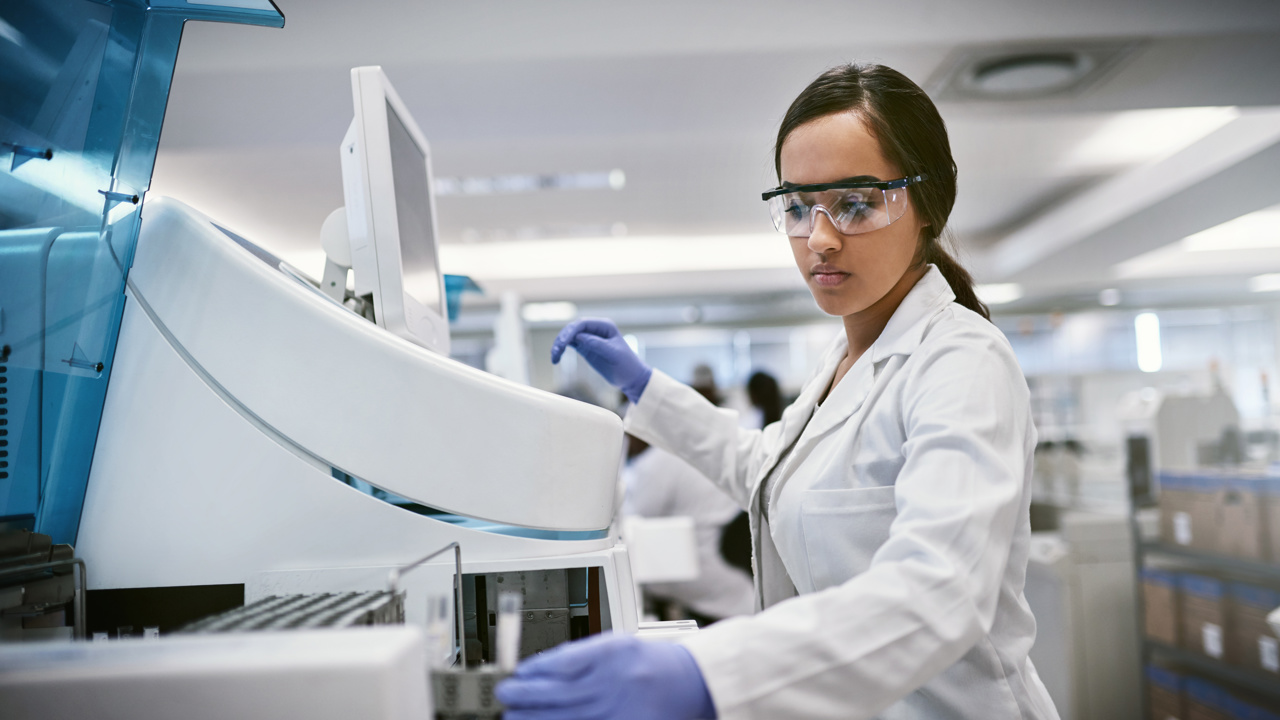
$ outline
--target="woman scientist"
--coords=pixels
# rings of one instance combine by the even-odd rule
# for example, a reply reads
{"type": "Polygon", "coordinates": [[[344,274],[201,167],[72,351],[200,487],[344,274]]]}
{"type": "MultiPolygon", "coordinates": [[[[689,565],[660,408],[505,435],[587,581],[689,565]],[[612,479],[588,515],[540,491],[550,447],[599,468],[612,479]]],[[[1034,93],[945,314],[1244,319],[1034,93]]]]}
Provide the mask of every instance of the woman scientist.
{"type": "Polygon", "coordinates": [[[943,121],[927,94],[903,75],[887,67],[850,65],[831,69],[808,86],[790,106],[779,129],[774,154],[780,187],[764,193],[776,224],[788,235],[796,262],[821,310],[843,318],[844,329],[783,419],[759,431],[739,429],[736,417],[638,359],[607,320],[579,320],[563,329],[552,348],[554,361],[570,346],[632,400],[626,431],[682,457],[736,499],[750,513],[758,615],[724,621],[677,645],[612,636],[565,645],[524,663],[498,690],[509,720],[648,718],[671,720],[699,718],[1057,718],[1057,713],[1028,656],[1036,623],[1023,594],[1029,539],[1030,482],[1035,441],[1027,387],[1011,348],[975,295],[971,277],[943,248],[943,232],[956,195],[956,171],[943,121]]]}

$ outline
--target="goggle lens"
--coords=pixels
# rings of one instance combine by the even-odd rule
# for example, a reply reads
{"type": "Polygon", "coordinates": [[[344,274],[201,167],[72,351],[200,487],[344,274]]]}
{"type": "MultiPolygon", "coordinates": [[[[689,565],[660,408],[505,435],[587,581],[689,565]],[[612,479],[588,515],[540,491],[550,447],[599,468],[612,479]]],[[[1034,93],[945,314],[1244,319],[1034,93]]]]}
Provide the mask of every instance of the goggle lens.
{"type": "Polygon", "coordinates": [[[819,213],[825,215],[839,233],[846,235],[861,234],[885,227],[901,217],[905,212],[907,201],[907,189],[850,188],[826,190],[815,192],[798,192],[781,194],[768,199],[769,207],[776,229],[792,237],[809,237],[819,213]]]}

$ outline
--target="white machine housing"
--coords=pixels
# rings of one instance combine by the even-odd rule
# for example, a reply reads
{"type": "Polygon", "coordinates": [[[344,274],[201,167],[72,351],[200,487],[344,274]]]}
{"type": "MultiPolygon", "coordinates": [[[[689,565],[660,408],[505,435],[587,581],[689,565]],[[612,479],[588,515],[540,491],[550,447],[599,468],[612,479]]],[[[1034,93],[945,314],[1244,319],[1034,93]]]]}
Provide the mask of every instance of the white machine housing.
{"type": "MultiPolygon", "coordinates": [[[[127,302],[76,545],[89,567],[90,590],[244,583],[246,602],[279,593],[385,589],[388,571],[456,540],[462,547],[465,573],[597,567],[608,600],[606,626],[635,632],[637,618],[629,561],[612,528],[623,435],[619,418],[606,410],[507,381],[419,347],[368,322],[280,268],[278,261],[177,200],[149,198],[127,287],[127,302]],[[468,519],[462,525],[398,507],[337,478],[350,476],[399,497],[468,519]]],[[[451,596],[453,572],[451,554],[404,578],[408,621],[424,622],[427,596],[451,596]]]]}
{"type": "Polygon", "coordinates": [[[176,636],[160,640],[80,643],[16,643],[0,647],[0,702],[6,720],[46,720],[50,718],[93,718],[97,720],[133,720],[180,717],[189,720],[304,718],[311,720],[419,720],[433,716],[422,630],[408,626],[333,630],[176,636]]]}

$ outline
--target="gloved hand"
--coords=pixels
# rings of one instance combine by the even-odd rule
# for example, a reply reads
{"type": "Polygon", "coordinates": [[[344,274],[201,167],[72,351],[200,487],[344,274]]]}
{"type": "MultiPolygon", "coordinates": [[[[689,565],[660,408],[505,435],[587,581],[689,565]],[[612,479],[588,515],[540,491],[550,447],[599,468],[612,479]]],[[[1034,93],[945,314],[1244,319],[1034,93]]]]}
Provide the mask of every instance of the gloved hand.
{"type": "Polygon", "coordinates": [[[558,363],[566,347],[572,346],[609,383],[623,392],[633,404],[637,402],[652,374],[652,369],[641,360],[626,343],[615,324],[610,320],[605,319],[583,318],[570,323],[561,330],[553,343],[551,357],[553,363],[558,363]]]}
{"type": "Polygon", "coordinates": [[[691,655],[683,646],[659,641],[643,641],[631,636],[605,635],[570,643],[548,651],[520,664],[513,676],[498,685],[494,694],[506,707],[503,720],[715,720],[717,714],[701,673],[691,655]]]}

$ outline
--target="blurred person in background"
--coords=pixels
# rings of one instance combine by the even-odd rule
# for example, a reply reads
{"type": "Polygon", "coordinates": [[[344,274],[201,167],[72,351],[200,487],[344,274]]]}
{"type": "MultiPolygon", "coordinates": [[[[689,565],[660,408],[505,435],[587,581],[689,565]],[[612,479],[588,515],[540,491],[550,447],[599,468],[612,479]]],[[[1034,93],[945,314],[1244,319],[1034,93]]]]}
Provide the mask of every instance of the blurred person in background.
{"type": "Polygon", "coordinates": [[[778,381],[774,376],[762,371],[757,371],[750,376],[746,385],[747,394],[757,421],[754,427],[760,429],[781,419],[785,404],[778,381]]]}
{"type": "MultiPolygon", "coordinates": [[[[724,530],[741,512],[732,499],[689,464],[669,452],[653,447],[633,436],[628,436],[628,459],[623,471],[625,498],[622,509],[624,515],[647,517],[689,516],[693,519],[699,574],[695,581],[645,584],[645,600],[654,601],[661,619],[694,619],[703,627],[725,618],[752,613],[754,604],[749,562],[749,533],[746,538],[748,558],[746,569],[728,562],[722,554],[724,530]]],[[[719,404],[721,397],[711,367],[699,364],[694,370],[691,386],[710,402],[719,404]]],[[[733,551],[741,553],[740,542],[732,546],[733,551]]]]}
{"type": "MultiPolygon", "coordinates": [[[[761,429],[781,419],[786,403],[776,378],[768,373],[759,370],[750,376],[745,387],[751,407],[749,412],[744,414],[742,426],[753,429],[761,429]]],[[[751,575],[751,542],[749,518],[747,511],[740,511],[723,529],[720,540],[720,555],[731,565],[751,575]]]]}

